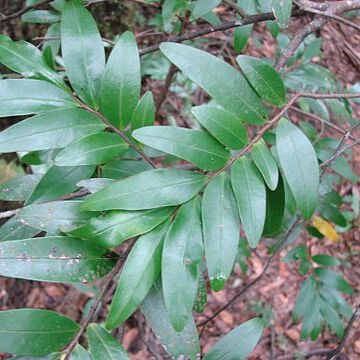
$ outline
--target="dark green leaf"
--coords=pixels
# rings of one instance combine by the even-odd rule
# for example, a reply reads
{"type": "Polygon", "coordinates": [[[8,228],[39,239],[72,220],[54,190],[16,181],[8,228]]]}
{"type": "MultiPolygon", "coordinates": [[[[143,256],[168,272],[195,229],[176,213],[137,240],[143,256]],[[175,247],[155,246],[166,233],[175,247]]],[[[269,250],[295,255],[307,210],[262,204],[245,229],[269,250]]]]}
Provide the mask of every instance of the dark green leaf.
{"type": "Polygon", "coordinates": [[[80,210],[81,201],[71,200],[73,201],[63,201],[51,202],[43,204],[38,204],[27,206],[21,209],[17,215],[21,223],[25,224],[34,228],[51,233],[51,234],[63,232],[68,232],[76,228],[85,224],[95,214],[92,212],[84,212],[80,210]]]}
{"type": "Polygon", "coordinates": [[[0,35],[0,62],[8,68],[23,75],[25,77],[38,77],[40,76],[47,79],[55,84],[59,86],[65,86],[61,76],[55,71],[47,65],[40,50],[30,43],[23,41],[15,42],[5,35],[0,35]]]}
{"type": "Polygon", "coordinates": [[[55,164],[58,166],[68,166],[91,165],[103,164],[112,159],[119,156],[129,147],[117,134],[106,132],[101,133],[96,133],[82,138],[70,144],[58,154],[55,160],[55,164]]]}
{"type": "Polygon", "coordinates": [[[152,93],[148,90],[139,101],[133,113],[131,121],[131,129],[134,130],[146,126],[150,126],[154,124],[155,120],[155,115],[156,109],[154,99],[152,93]]]}
{"type": "Polygon", "coordinates": [[[326,219],[341,227],[346,227],[347,225],[347,221],[346,219],[338,209],[332,205],[322,204],[318,209],[320,214],[326,219]]]}
{"type": "Polygon", "coordinates": [[[229,152],[220,144],[205,132],[197,130],[168,126],[149,126],[134,131],[132,135],[135,139],[153,148],[173,155],[191,162],[197,166],[205,170],[216,170],[223,166],[229,158],[229,152]]]}
{"type": "Polygon", "coordinates": [[[95,194],[91,195],[85,202],[81,209],[93,211],[118,209],[122,210],[139,210],[178,205],[183,203],[189,200],[199,192],[204,185],[206,178],[205,176],[189,171],[162,169],[158,169],[141,173],[113,183],[107,186],[95,194]]]}
{"type": "Polygon", "coordinates": [[[93,166],[69,167],[59,167],[53,166],[45,173],[32,193],[27,200],[25,204],[37,203],[55,200],[62,196],[70,193],[74,191],[78,188],[77,184],[80,180],[85,179],[91,176],[95,169],[93,166]]]}
{"type": "Polygon", "coordinates": [[[32,192],[37,185],[41,178],[41,175],[37,174],[33,174],[29,175],[21,176],[15,178],[0,185],[0,199],[8,201],[25,201],[32,192]]]}
{"type": "Polygon", "coordinates": [[[190,318],[183,331],[179,332],[176,332],[171,325],[169,316],[166,309],[162,293],[162,287],[159,281],[153,288],[143,302],[141,306],[141,309],[145,316],[148,323],[163,346],[170,355],[176,358],[183,357],[188,357],[192,360],[196,360],[200,349],[196,326],[193,318],[190,318]]]}
{"type": "Polygon", "coordinates": [[[321,306],[320,310],[326,323],[330,326],[331,330],[335,332],[337,336],[342,337],[344,332],[344,329],[342,321],[336,310],[327,302],[327,299],[322,299],[321,302],[321,306]]]}
{"type": "Polygon", "coordinates": [[[320,268],[314,268],[314,272],[321,282],[331,287],[333,287],[337,290],[350,295],[353,293],[353,290],[349,283],[345,280],[336,272],[327,268],[318,267],[320,268]]]}
{"type": "Polygon", "coordinates": [[[79,325],[74,322],[70,319],[53,311],[33,309],[17,309],[19,310],[0,311],[0,351],[18,355],[27,355],[42,356],[61,349],[71,341],[79,329],[79,325]]]}
{"type": "Polygon", "coordinates": [[[118,246],[124,241],[128,239],[145,233],[153,229],[170,217],[170,216],[174,208],[159,208],[161,209],[156,209],[140,211],[114,211],[101,217],[92,219],[89,223],[82,227],[71,232],[70,235],[81,238],[88,239],[94,241],[98,244],[109,248],[118,246]]]}
{"type": "Polygon", "coordinates": [[[311,276],[305,280],[301,287],[299,295],[296,301],[295,307],[293,311],[293,320],[298,321],[307,312],[311,309],[316,297],[316,282],[313,276],[311,276]]]}
{"type": "Polygon", "coordinates": [[[200,203],[197,196],[189,202],[181,206],[174,221],[169,230],[165,239],[162,257],[162,264],[161,266],[164,300],[172,326],[177,332],[182,331],[192,316],[192,309],[196,298],[199,275],[203,253],[202,234],[200,214],[200,203]]]}
{"type": "MultiPolygon", "coordinates": [[[[207,285],[204,276],[203,272],[201,271],[199,276],[199,280],[198,284],[197,293],[193,307],[193,310],[198,313],[202,313],[204,310],[207,303],[207,285]]],[[[205,268],[204,263],[201,268],[205,268]]]]}
{"type": "Polygon", "coordinates": [[[238,150],[242,148],[247,144],[248,138],[247,133],[242,121],[237,118],[236,116],[221,108],[217,108],[212,106],[200,106],[192,108],[192,112],[201,126],[202,126],[212,134],[217,140],[228,148],[238,150]]]}
{"type": "Polygon", "coordinates": [[[286,28],[291,15],[292,7],[292,0],[284,0],[278,1],[280,0],[272,0],[271,3],[273,12],[278,23],[281,28],[286,28]]]}
{"type": "Polygon", "coordinates": [[[33,11],[28,11],[24,14],[22,15],[21,20],[24,22],[42,24],[50,24],[55,23],[60,21],[60,16],[58,12],[46,10],[31,10],[33,11]]]}
{"type": "Polygon", "coordinates": [[[152,166],[146,162],[142,161],[132,160],[114,160],[104,165],[102,169],[102,173],[103,177],[115,179],[119,179],[124,178],[141,173],[141,172],[151,170],[152,166]]]}
{"type": "Polygon", "coordinates": [[[24,239],[30,238],[38,234],[40,231],[27,225],[22,223],[18,216],[14,216],[5,222],[0,228],[0,242],[5,241],[24,239]]]}
{"type": "Polygon", "coordinates": [[[107,328],[112,329],[123,323],[140,305],[158,278],[161,270],[161,254],[164,238],[171,222],[167,222],[159,226],[151,232],[140,237],[135,244],[128,257],[125,263],[119,279],[117,289],[114,296],[106,323],[107,328]]]}
{"type": "Polygon", "coordinates": [[[130,359],[125,350],[116,339],[113,338],[110,333],[109,333],[98,324],[93,323],[88,326],[87,332],[87,336],[89,343],[89,351],[93,360],[128,360],[130,359]]]}
{"type": "Polygon", "coordinates": [[[236,203],[229,179],[226,173],[222,173],[214,178],[205,189],[203,197],[202,208],[202,215],[206,263],[212,289],[218,291],[222,289],[232,270],[238,247],[240,231],[240,222],[236,203]]]}
{"type": "Polygon", "coordinates": [[[277,188],[273,191],[267,188],[266,189],[266,216],[263,234],[263,236],[268,237],[273,236],[277,234],[281,231],[281,227],[283,222],[285,209],[285,194],[283,182],[282,178],[280,176],[277,188]]]}
{"type": "Polygon", "coordinates": [[[201,87],[213,97],[215,101],[221,105],[227,110],[233,113],[245,122],[255,124],[261,124],[267,116],[259,98],[252,89],[240,72],[228,64],[212,55],[200,50],[185,45],[173,43],[162,43],[160,47],[165,56],[171,61],[187,76],[201,87]]]}
{"type": "Polygon", "coordinates": [[[317,158],[313,146],[304,134],[295,126],[285,119],[281,119],[276,132],[276,147],[280,164],[295,200],[298,207],[306,219],[310,218],[317,207],[319,182],[319,168],[317,158]]]}
{"type": "Polygon", "coordinates": [[[92,360],[89,353],[80,345],[78,344],[71,353],[70,360],[92,360]]]}
{"type": "Polygon", "coordinates": [[[278,185],[279,173],[276,161],[273,156],[271,152],[264,141],[260,139],[260,141],[256,143],[253,147],[251,152],[253,160],[255,164],[260,171],[267,185],[270,189],[274,191],[278,185]]]}
{"type": "Polygon", "coordinates": [[[141,81],[139,52],[134,35],[130,32],[124,32],[121,36],[113,49],[107,62],[103,81],[103,85],[101,95],[101,107],[102,111],[112,124],[123,129],[130,123],[140,95],[141,81]]]}
{"type": "Polygon", "coordinates": [[[332,256],[324,254],[320,254],[312,256],[312,260],[317,263],[324,266],[340,266],[341,264],[340,260],[332,256]]]}
{"type": "Polygon", "coordinates": [[[4,80],[0,80],[0,117],[16,116],[33,114],[60,108],[71,108],[76,107],[76,103],[73,100],[70,94],[50,83],[45,81],[29,79],[8,79],[4,80]]]}
{"type": "Polygon", "coordinates": [[[6,129],[0,133],[0,152],[6,153],[6,152],[29,151],[43,150],[61,148],[80,138],[100,131],[105,128],[105,124],[94,115],[83,110],[74,108],[75,109],[63,109],[55,110],[40,114],[18,123],[6,129]]]}
{"type": "Polygon", "coordinates": [[[61,47],[67,75],[73,88],[82,100],[92,106],[98,107],[98,101],[105,64],[105,56],[103,43],[95,22],[88,10],[78,1],[71,1],[66,3],[61,18],[61,47]]]}
{"type": "Polygon", "coordinates": [[[242,157],[236,161],[232,168],[231,177],[232,185],[235,195],[242,224],[248,241],[251,247],[256,247],[261,237],[264,228],[266,209],[266,189],[260,174],[253,164],[246,157],[242,157]]]}
{"type": "Polygon", "coordinates": [[[245,360],[247,357],[253,350],[260,339],[263,331],[263,321],[259,318],[254,318],[237,327],[231,331],[223,338],[204,356],[204,360],[245,360]]]}
{"type": "Polygon", "coordinates": [[[264,61],[256,58],[244,55],[239,55],[237,59],[241,69],[250,83],[254,88],[261,98],[276,106],[280,106],[284,105],[286,98],[285,87],[281,78],[274,68],[264,61]]]}
{"type": "Polygon", "coordinates": [[[247,25],[235,28],[234,33],[234,48],[237,53],[240,53],[246,46],[248,42],[248,40],[252,32],[253,28],[253,24],[248,24],[250,25],[247,25]]]}
{"type": "Polygon", "coordinates": [[[89,282],[102,277],[108,273],[115,264],[114,254],[109,253],[106,249],[85,241],[76,238],[60,237],[52,237],[36,238],[3,242],[0,243],[0,275],[15,278],[54,282],[89,282]]]}

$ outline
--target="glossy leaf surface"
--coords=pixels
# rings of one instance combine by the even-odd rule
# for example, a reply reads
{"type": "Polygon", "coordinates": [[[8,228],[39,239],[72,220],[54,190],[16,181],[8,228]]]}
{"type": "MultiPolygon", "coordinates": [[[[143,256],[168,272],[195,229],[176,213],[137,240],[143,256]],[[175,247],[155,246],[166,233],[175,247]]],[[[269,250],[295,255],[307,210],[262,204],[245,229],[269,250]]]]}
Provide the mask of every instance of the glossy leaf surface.
{"type": "Polygon", "coordinates": [[[156,109],[154,99],[152,93],[148,90],[139,101],[133,113],[131,121],[131,129],[134,130],[146,126],[150,126],[154,124],[155,120],[155,115],[156,109]]]}

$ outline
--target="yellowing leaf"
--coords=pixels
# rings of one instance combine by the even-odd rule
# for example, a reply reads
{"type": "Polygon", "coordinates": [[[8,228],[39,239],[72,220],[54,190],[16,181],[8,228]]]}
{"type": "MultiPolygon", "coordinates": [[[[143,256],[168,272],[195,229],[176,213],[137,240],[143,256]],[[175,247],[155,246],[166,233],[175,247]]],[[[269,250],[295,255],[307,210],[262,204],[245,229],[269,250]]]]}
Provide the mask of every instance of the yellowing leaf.
{"type": "Polygon", "coordinates": [[[338,241],[340,237],[338,233],[336,231],[332,224],[322,218],[316,215],[313,219],[312,223],[315,228],[328,239],[331,241],[336,242],[338,241]]]}

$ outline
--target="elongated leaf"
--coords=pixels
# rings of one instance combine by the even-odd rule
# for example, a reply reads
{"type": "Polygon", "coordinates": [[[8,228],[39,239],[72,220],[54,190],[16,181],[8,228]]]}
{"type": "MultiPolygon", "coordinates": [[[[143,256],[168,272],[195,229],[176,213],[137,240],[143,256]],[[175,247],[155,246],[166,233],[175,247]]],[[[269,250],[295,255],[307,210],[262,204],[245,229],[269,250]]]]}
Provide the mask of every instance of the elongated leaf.
{"type": "Polygon", "coordinates": [[[196,19],[205,15],[211,11],[213,9],[218,6],[221,2],[221,0],[197,0],[196,2],[193,10],[192,13],[193,18],[196,19]]]}
{"type": "Polygon", "coordinates": [[[172,326],[177,332],[182,331],[192,316],[192,309],[196,298],[203,251],[201,222],[200,215],[200,203],[197,197],[186,204],[181,206],[175,219],[165,239],[161,265],[164,300],[172,326]]]}
{"type": "Polygon", "coordinates": [[[232,270],[238,247],[240,232],[240,222],[236,203],[228,175],[224,173],[217,176],[209,183],[204,192],[202,207],[202,211],[203,227],[206,263],[212,289],[218,291],[222,289],[232,270]]]}
{"type": "Polygon", "coordinates": [[[18,216],[14,216],[5,222],[0,228],[0,242],[5,241],[24,239],[30,238],[40,233],[40,230],[31,227],[25,224],[23,224],[18,216]]]}
{"type": "Polygon", "coordinates": [[[253,350],[260,339],[263,331],[263,321],[259,318],[254,318],[237,327],[229,333],[223,338],[205,355],[204,360],[245,360],[247,357],[253,350]]]}
{"type": "Polygon", "coordinates": [[[0,62],[8,68],[23,75],[25,77],[43,77],[56,84],[59,86],[65,86],[61,76],[55,71],[47,65],[40,50],[33,45],[24,41],[15,42],[5,35],[0,35],[0,62]]]}
{"type": "Polygon", "coordinates": [[[292,7],[292,0],[272,0],[271,2],[272,6],[272,10],[278,23],[281,28],[286,28],[291,15],[292,7]]]}
{"type": "Polygon", "coordinates": [[[277,186],[279,177],[279,173],[276,161],[273,156],[271,152],[264,141],[261,140],[255,144],[252,149],[252,157],[256,166],[260,171],[267,185],[271,190],[275,190],[277,186]]]}
{"type": "Polygon", "coordinates": [[[59,201],[42,204],[35,204],[22,208],[17,215],[21,222],[34,228],[51,233],[51,234],[70,231],[85,224],[94,215],[93,213],[80,211],[80,206],[82,202],[73,200],[74,201],[59,201]]]}
{"type": "Polygon", "coordinates": [[[273,192],[271,189],[266,188],[266,218],[263,232],[263,236],[268,237],[275,235],[281,230],[281,226],[283,222],[285,209],[285,191],[283,181],[280,176],[277,187],[273,192]]]}
{"type": "Polygon", "coordinates": [[[245,156],[236,161],[232,168],[231,177],[232,185],[235,195],[241,220],[248,242],[251,247],[256,247],[261,237],[264,228],[266,209],[266,193],[265,186],[261,177],[257,170],[254,166],[245,156]]]}
{"type": "Polygon", "coordinates": [[[77,184],[80,187],[86,188],[90,193],[94,193],[102,189],[108,185],[115,182],[114,179],[102,178],[90,178],[92,179],[87,179],[79,181],[77,184]]]}
{"type": "Polygon", "coordinates": [[[154,124],[155,120],[155,115],[156,109],[154,99],[152,93],[149,91],[147,91],[140,100],[137,105],[133,113],[131,121],[131,129],[134,130],[146,126],[150,126],[154,124]]]}
{"type": "Polygon", "coordinates": [[[112,124],[121,128],[125,128],[131,120],[139,99],[141,86],[140,63],[138,49],[134,35],[130,32],[125,32],[119,39],[112,51],[106,65],[101,96],[101,107],[102,111],[112,124]]]}
{"type": "Polygon", "coordinates": [[[199,106],[193,108],[192,111],[198,122],[216,138],[222,144],[231,149],[239,150],[245,146],[248,140],[247,132],[241,120],[240,120],[234,115],[223,109],[209,106],[199,106]]]}
{"type": "Polygon", "coordinates": [[[239,55],[237,59],[241,69],[250,83],[254,88],[260,97],[272,104],[279,106],[284,105],[286,98],[285,86],[279,74],[265,61],[252,57],[244,55],[239,55]]]}
{"type": "Polygon", "coordinates": [[[134,175],[135,175],[144,171],[147,171],[152,169],[151,165],[146,162],[142,161],[132,160],[114,160],[104,165],[102,169],[103,169],[102,174],[105,177],[115,179],[120,179],[134,175]]]}
{"type": "Polygon", "coordinates": [[[140,237],[137,241],[130,253],[124,265],[110,309],[106,324],[107,329],[112,329],[123,323],[140,305],[156,281],[159,276],[161,268],[161,255],[164,237],[170,225],[170,221],[167,222],[157,227],[151,232],[140,237]]]}
{"type": "Polygon", "coordinates": [[[110,160],[121,155],[129,146],[116,134],[105,132],[101,133],[96,133],[85,137],[69,145],[56,156],[55,163],[58,166],[95,165],[105,163],[110,160]]]}
{"type": "Polygon", "coordinates": [[[173,212],[173,208],[159,208],[161,209],[138,211],[115,211],[98,218],[93,218],[89,223],[78,229],[72,231],[70,235],[77,237],[94,241],[98,244],[109,248],[118,246],[124,241],[128,239],[145,233],[153,229],[170,217],[171,213],[173,212]]]}
{"type": "Polygon", "coordinates": [[[39,182],[34,190],[26,201],[26,205],[48,201],[55,200],[62,196],[70,193],[74,191],[78,188],[77,184],[80,180],[85,179],[91,176],[95,169],[93,166],[69,167],[59,167],[53,166],[46,172],[39,182]]]}
{"type": "Polygon", "coordinates": [[[48,237],[9,241],[0,243],[0,275],[15,278],[54,282],[89,282],[102,277],[108,273],[115,264],[115,254],[108,253],[106,249],[79,239],[59,236],[60,237],[48,237]]]}
{"type": "Polygon", "coordinates": [[[50,40],[45,40],[43,44],[42,49],[44,50],[50,46],[53,58],[59,53],[61,42],[61,32],[60,23],[55,23],[50,26],[47,30],[45,34],[45,38],[47,38],[50,40]]]}
{"type": "Polygon", "coordinates": [[[70,360],[92,360],[89,353],[80,345],[78,344],[71,353],[70,360]]]}
{"type": "Polygon", "coordinates": [[[0,117],[24,115],[39,113],[59,108],[69,108],[76,107],[76,104],[68,93],[52,84],[45,81],[29,79],[7,79],[5,80],[0,80],[0,117]]]}
{"type": "Polygon", "coordinates": [[[312,260],[318,264],[325,266],[339,266],[341,265],[341,261],[334,257],[329,255],[323,254],[318,254],[313,256],[312,255],[312,260]]]}
{"type": "Polygon", "coordinates": [[[113,183],[89,197],[82,206],[82,209],[92,211],[117,209],[130,210],[139,210],[178,205],[184,203],[189,200],[199,192],[204,185],[206,177],[202,175],[188,171],[161,169],[157,169],[141,173],[113,183]]]}
{"type": "Polygon", "coordinates": [[[89,343],[89,351],[93,360],[128,360],[130,359],[125,350],[116,339],[115,339],[104,329],[100,325],[93,323],[88,326],[87,332],[87,336],[89,343]]]}
{"type": "Polygon", "coordinates": [[[162,291],[161,283],[157,282],[140,307],[153,331],[168,353],[175,358],[184,357],[184,358],[188,357],[192,360],[195,360],[200,350],[198,336],[194,320],[193,318],[190,318],[183,331],[177,333],[172,326],[164,302],[162,291]]]}
{"type": "Polygon", "coordinates": [[[173,43],[162,43],[160,48],[166,57],[172,62],[187,76],[201,87],[221,105],[227,110],[233,113],[245,122],[255,124],[261,124],[266,117],[265,111],[261,103],[259,98],[252,89],[240,72],[228,64],[212,55],[185,45],[173,43]]]}
{"type": "Polygon", "coordinates": [[[37,185],[41,178],[41,175],[37,174],[28,175],[17,177],[0,185],[0,199],[8,201],[25,201],[32,192],[37,185]]]}
{"type": "Polygon", "coordinates": [[[314,272],[316,276],[320,279],[321,282],[329,286],[334,288],[339,291],[350,295],[354,292],[351,286],[347,281],[343,279],[341,275],[334,271],[327,268],[319,267],[320,268],[315,268],[314,272]]]}
{"type": "Polygon", "coordinates": [[[105,56],[103,43],[95,22],[88,10],[84,8],[80,1],[71,1],[66,3],[61,18],[61,47],[67,75],[72,86],[81,99],[90,105],[97,107],[101,84],[105,66],[105,56]]]}
{"type": "Polygon", "coordinates": [[[306,219],[310,218],[315,210],[318,201],[319,171],[317,157],[312,145],[305,135],[295,126],[285,119],[281,119],[276,132],[276,147],[280,164],[295,200],[298,207],[306,219]]]}
{"type": "Polygon", "coordinates": [[[22,15],[21,20],[24,22],[34,23],[41,24],[52,24],[60,21],[60,17],[58,12],[46,10],[31,10],[33,11],[28,11],[24,14],[22,15]]]}
{"type": "Polygon", "coordinates": [[[135,139],[153,148],[176,156],[189,161],[201,168],[205,170],[216,170],[223,166],[229,158],[229,152],[220,144],[205,132],[197,130],[168,126],[152,126],[142,128],[134,131],[132,135],[135,139]]]}
{"type": "Polygon", "coordinates": [[[18,123],[6,129],[0,133],[0,152],[4,153],[8,152],[29,151],[45,150],[50,149],[62,148],[76,140],[83,137],[100,131],[105,128],[105,124],[94,115],[83,110],[74,108],[75,109],[63,109],[55,110],[40,114],[18,123]]]}
{"type": "Polygon", "coordinates": [[[0,351],[18,355],[27,355],[42,356],[61,349],[71,341],[79,329],[79,325],[74,322],[70,319],[53,311],[33,309],[17,309],[19,310],[0,311],[0,351]]]}

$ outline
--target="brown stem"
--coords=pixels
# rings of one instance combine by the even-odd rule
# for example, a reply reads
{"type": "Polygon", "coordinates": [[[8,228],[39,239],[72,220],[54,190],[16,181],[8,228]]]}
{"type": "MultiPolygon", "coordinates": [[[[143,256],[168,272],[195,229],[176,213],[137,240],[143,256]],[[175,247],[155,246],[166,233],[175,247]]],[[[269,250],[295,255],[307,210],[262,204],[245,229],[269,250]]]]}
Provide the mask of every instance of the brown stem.
{"type": "Polygon", "coordinates": [[[20,10],[16,12],[11,14],[5,15],[1,18],[0,19],[0,23],[4,22],[17,18],[21,16],[26,12],[30,10],[35,9],[41,6],[50,2],[52,0],[43,0],[35,4],[27,6],[20,10]]]}

